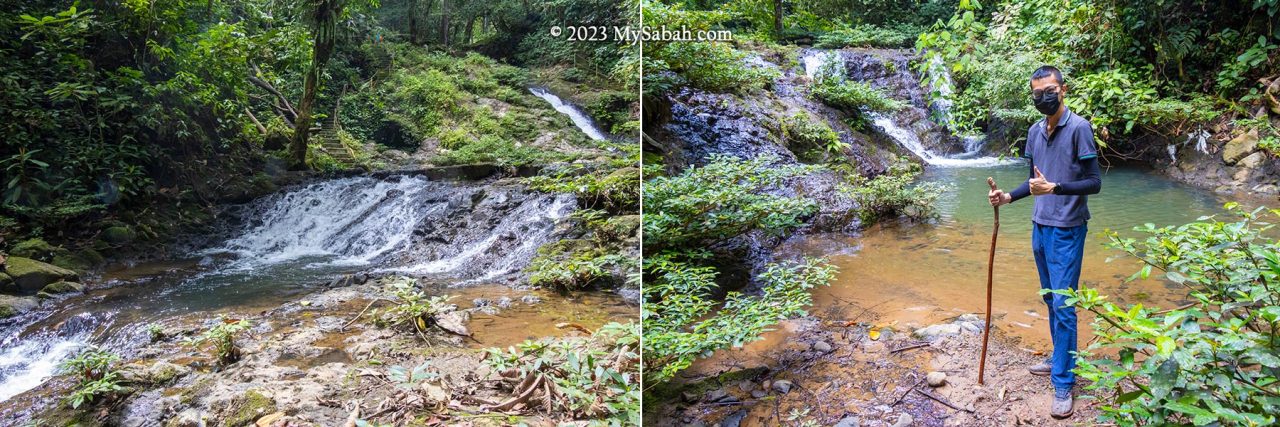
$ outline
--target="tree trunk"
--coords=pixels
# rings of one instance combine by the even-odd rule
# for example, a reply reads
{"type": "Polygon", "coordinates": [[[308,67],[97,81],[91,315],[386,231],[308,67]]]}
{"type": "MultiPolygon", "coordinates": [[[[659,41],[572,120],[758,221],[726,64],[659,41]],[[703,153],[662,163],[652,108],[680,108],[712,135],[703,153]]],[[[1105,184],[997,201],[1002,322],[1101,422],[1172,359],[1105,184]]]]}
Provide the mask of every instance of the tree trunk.
{"type": "Polygon", "coordinates": [[[297,109],[298,114],[294,129],[294,134],[289,145],[290,169],[301,170],[308,168],[306,158],[310,130],[313,120],[311,116],[315,101],[320,76],[332,53],[336,41],[337,19],[343,7],[343,0],[318,0],[313,23],[313,60],[305,76],[303,95],[297,109]]]}
{"type": "Polygon", "coordinates": [[[464,42],[468,45],[472,43],[473,39],[473,28],[475,20],[474,16],[467,20],[464,32],[464,42]]]}
{"type": "Polygon", "coordinates": [[[782,0],[774,0],[774,18],[773,27],[775,38],[780,38],[782,34],[783,10],[783,4],[782,0]]]}
{"type": "Polygon", "coordinates": [[[418,40],[417,37],[417,24],[419,0],[411,0],[409,13],[408,26],[409,40],[411,44],[416,44],[418,40]]]}
{"type": "Polygon", "coordinates": [[[448,48],[450,44],[449,29],[449,23],[450,13],[448,0],[441,0],[441,7],[440,30],[441,42],[445,48],[448,48]]]}

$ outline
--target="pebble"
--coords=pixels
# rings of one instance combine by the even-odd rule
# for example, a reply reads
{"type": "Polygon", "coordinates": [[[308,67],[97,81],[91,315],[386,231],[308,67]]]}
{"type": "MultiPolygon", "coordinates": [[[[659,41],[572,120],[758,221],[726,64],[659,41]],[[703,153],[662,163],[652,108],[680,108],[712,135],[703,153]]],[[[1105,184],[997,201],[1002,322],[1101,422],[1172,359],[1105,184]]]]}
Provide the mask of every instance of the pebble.
{"type": "Polygon", "coordinates": [[[521,303],[528,305],[532,305],[537,304],[541,302],[540,298],[534,295],[525,295],[521,297],[521,303]]]}
{"type": "Polygon", "coordinates": [[[861,421],[859,417],[853,416],[842,418],[834,427],[861,427],[861,421]]]}
{"type": "Polygon", "coordinates": [[[499,307],[504,309],[509,308],[514,304],[512,298],[504,296],[498,299],[495,304],[499,307]]]}
{"type": "Polygon", "coordinates": [[[832,345],[824,341],[817,341],[812,346],[813,350],[823,353],[827,353],[833,350],[832,345]]]}
{"type": "Polygon", "coordinates": [[[759,399],[763,398],[767,396],[767,392],[763,390],[758,389],[756,390],[751,391],[751,396],[755,399],[759,399]]]}
{"type": "Polygon", "coordinates": [[[897,422],[892,427],[904,427],[911,426],[914,421],[913,417],[910,414],[904,413],[899,416],[897,422]]]}
{"type": "Polygon", "coordinates": [[[946,377],[947,379],[946,373],[935,371],[928,373],[926,377],[927,382],[930,387],[940,387],[946,384],[946,377]]]}
{"type": "Polygon", "coordinates": [[[785,394],[789,392],[793,386],[792,382],[788,380],[777,380],[772,383],[772,389],[777,392],[781,394],[785,394]]]}

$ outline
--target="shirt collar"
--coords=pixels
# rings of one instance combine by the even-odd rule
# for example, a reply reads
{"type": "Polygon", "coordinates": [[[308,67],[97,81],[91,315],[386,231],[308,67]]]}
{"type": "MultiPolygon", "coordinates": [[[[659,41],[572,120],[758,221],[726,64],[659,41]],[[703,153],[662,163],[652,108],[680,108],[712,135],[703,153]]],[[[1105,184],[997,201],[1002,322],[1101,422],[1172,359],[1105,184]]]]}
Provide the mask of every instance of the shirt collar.
{"type": "MultiPolygon", "coordinates": [[[[1058,120],[1057,124],[1054,129],[1061,129],[1068,121],[1070,116],[1073,114],[1070,109],[1064,106],[1063,113],[1058,120]]],[[[1048,117],[1044,118],[1046,119],[1041,120],[1042,131],[1045,131],[1047,135],[1047,121],[1048,117]]]]}

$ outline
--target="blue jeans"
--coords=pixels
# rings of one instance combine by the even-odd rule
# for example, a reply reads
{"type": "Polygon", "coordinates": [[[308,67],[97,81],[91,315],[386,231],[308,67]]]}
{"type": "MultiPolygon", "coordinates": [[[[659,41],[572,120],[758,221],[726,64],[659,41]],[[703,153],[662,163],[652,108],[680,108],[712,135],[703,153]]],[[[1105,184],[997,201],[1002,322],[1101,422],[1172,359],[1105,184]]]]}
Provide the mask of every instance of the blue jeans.
{"type": "MultiPolygon", "coordinates": [[[[1055,227],[1033,223],[1032,246],[1042,289],[1077,289],[1080,275],[1084,245],[1087,233],[1087,224],[1074,227],[1055,227]]],[[[1048,308],[1048,318],[1053,348],[1050,364],[1052,365],[1051,382],[1056,389],[1069,389],[1075,384],[1075,376],[1072,370],[1075,366],[1075,353],[1077,349],[1077,317],[1074,307],[1065,306],[1066,296],[1050,293],[1042,296],[1048,308]]]]}

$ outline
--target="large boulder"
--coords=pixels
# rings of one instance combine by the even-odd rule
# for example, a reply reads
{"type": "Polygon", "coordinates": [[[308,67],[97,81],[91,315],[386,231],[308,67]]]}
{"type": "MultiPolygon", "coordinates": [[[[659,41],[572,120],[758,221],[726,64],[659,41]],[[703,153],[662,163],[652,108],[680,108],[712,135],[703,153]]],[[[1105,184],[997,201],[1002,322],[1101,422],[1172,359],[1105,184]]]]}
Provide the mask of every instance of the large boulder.
{"type": "Polygon", "coordinates": [[[1230,165],[1233,165],[1250,154],[1256,149],[1259,139],[1259,135],[1256,130],[1252,130],[1244,133],[1229,141],[1223,148],[1222,153],[1224,162],[1230,165]]]}
{"type": "Polygon", "coordinates": [[[6,272],[13,280],[20,292],[34,293],[53,283],[63,281],[73,282],[78,281],[78,275],[73,271],[53,265],[27,258],[17,256],[8,258],[5,266],[6,272]]]}
{"type": "Polygon", "coordinates": [[[130,228],[126,226],[113,226],[102,231],[100,238],[105,242],[117,245],[125,244],[133,241],[136,237],[136,233],[130,228]]]}
{"type": "Polygon", "coordinates": [[[15,293],[20,292],[18,288],[12,277],[5,273],[0,273],[0,293],[15,293]]]}
{"type": "Polygon", "coordinates": [[[62,294],[83,292],[84,288],[81,284],[75,282],[65,281],[58,281],[42,288],[37,295],[42,298],[52,298],[57,295],[62,294]]]}
{"type": "Polygon", "coordinates": [[[36,298],[30,297],[22,297],[0,294],[0,319],[11,317],[34,309],[38,307],[39,302],[36,298]]]}
{"type": "Polygon", "coordinates": [[[29,258],[45,262],[50,262],[55,256],[69,252],[65,249],[51,245],[44,240],[39,238],[33,238],[18,243],[11,248],[8,252],[13,256],[29,258]]]}

